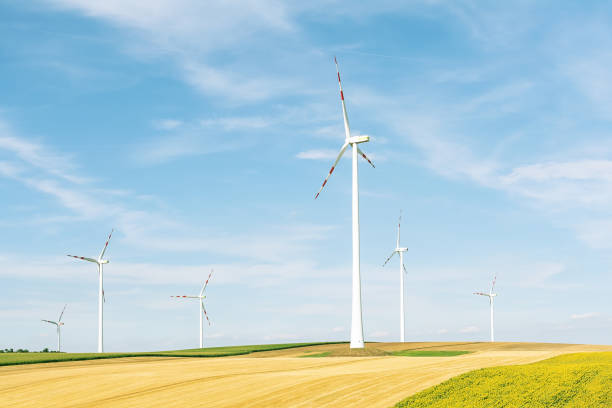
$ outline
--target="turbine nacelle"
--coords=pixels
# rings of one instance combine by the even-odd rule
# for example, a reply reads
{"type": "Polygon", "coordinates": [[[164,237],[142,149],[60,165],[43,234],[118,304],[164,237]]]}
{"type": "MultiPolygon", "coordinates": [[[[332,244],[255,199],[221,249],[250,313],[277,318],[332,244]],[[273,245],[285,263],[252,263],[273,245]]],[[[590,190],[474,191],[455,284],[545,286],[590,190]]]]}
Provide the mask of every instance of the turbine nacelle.
{"type": "Polygon", "coordinates": [[[109,262],[109,260],[98,260],[98,263],[101,264],[108,264],[109,262]]]}
{"type": "Polygon", "coordinates": [[[359,136],[353,136],[348,138],[347,142],[350,144],[357,144],[367,142],[369,142],[370,138],[369,136],[365,135],[361,135],[359,136]]]}
{"type": "Polygon", "coordinates": [[[395,251],[398,252],[407,252],[409,249],[406,247],[398,247],[400,248],[396,248],[395,251]]]}

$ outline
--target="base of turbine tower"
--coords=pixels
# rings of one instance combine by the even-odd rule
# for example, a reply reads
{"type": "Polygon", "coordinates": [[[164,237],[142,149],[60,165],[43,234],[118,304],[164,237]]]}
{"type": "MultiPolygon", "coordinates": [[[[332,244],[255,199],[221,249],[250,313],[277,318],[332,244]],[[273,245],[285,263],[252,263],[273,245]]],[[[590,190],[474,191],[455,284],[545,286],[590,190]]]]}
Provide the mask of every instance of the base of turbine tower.
{"type": "Polygon", "coordinates": [[[351,341],[350,346],[351,349],[362,349],[365,347],[363,341],[351,341]]]}

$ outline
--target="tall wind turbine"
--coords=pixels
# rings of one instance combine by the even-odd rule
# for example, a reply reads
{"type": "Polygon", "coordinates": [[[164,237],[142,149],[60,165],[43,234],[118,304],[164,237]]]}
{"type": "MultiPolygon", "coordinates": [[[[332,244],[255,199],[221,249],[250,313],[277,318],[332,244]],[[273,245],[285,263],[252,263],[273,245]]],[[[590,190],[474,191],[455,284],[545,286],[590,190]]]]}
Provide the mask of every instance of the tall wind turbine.
{"type": "Polygon", "coordinates": [[[183,295],[173,296],[170,297],[177,298],[192,298],[200,300],[199,315],[199,347],[203,349],[203,321],[204,315],[210,326],[210,322],[203,302],[206,297],[204,293],[210,278],[213,272],[212,269],[198,296],[183,295]]]}
{"type": "Polygon", "coordinates": [[[342,88],[337,60],[334,58],[336,66],[340,92],[344,123],[345,135],[345,140],[336,159],[315,198],[315,200],[323,189],[349,144],[352,148],[352,250],[353,254],[352,259],[353,263],[352,270],[352,315],[350,348],[364,348],[361,295],[360,264],[359,214],[358,173],[358,153],[374,167],[373,164],[357,145],[369,141],[369,136],[365,135],[357,136],[351,136],[345,101],[342,88]]]}
{"type": "Polygon", "coordinates": [[[57,346],[58,352],[61,352],[61,328],[64,324],[61,320],[67,305],[65,305],[59,317],[57,322],[43,319],[40,320],[55,325],[56,325],[57,337],[57,346]]]}
{"type": "Polygon", "coordinates": [[[98,258],[96,259],[84,257],[80,256],[68,255],[67,256],[94,263],[96,263],[98,267],[99,279],[99,288],[98,311],[98,353],[104,353],[103,340],[103,303],[105,300],[104,296],[103,281],[103,265],[109,263],[109,261],[104,259],[103,258],[114,230],[112,230],[98,258]]]}
{"type": "Polygon", "coordinates": [[[393,256],[397,253],[399,254],[400,262],[400,324],[401,342],[405,342],[405,326],[404,293],[405,293],[404,286],[404,273],[408,273],[403,262],[403,253],[408,251],[408,248],[404,247],[400,247],[400,239],[401,217],[401,210],[398,222],[397,239],[396,247],[388,258],[384,261],[383,267],[390,261],[393,256]]]}
{"type": "Polygon", "coordinates": [[[493,311],[494,297],[498,295],[493,292],[496,280],[496,276],[495,276],[492,282],[491,288],[489,292],[489,293],[478,292],[474,292],[475,295],[487,296],[489,298],[490,306],[490,326],[491,342],[494,342],[494,313],[493,311]]]}

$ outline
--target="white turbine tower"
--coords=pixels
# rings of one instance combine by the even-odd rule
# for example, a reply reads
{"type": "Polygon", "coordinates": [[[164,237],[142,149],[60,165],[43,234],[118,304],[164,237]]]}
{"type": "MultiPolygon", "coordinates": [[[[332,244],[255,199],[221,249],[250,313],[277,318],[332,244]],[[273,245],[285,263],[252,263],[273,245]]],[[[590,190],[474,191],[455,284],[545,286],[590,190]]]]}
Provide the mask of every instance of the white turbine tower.
{"type": "Polygon", "coordinates": [[[352,315],[350,348],[364,348],[361,295],[360,264],[359,214],[358,173],[358,153],[374,167],[372,163],[357,145],[369,141],[369,136],[364,135],[360,136],[351,136],[345,101],[342,88],[337,60],[334,58],[337,70],[338,80],[339,84],[345,131],[345,140],[336,159],[315,198],[316,199],[324,187],[342,156],[349,145],[352,147],[352,250],[353,254],[352,259],[353,264],[352,269],[352,315]]]}
{"type": "Polygon", "coordinates": [[[475,295],[487,296],[489,298],[490,306],[490,328],[491,342],[494,342],[494,314],[493,310],[494,302],[494,297],[497,296],[494,292],[493,294],[494,287],[496,282],[496,276],[495,276],[492,282],[491,288],[489,292],[489,293],[478,292],[474,292],[475,295]]]}
{"type": "Polygon", "coordinates": [[[104,292],[103,285],[103,265],[109,263],[109,261],[103,259],[103,257],[107,248],[113,232],[115,230],[111,230],[111,232],[98,258],[96,259],[84,257],[80,256],[68,255],[67,256],[94,263],[96,263],[98,267],[99,279],[99,288],[98,311],[98,346],[97,353],[104,353],[103,340],[103,302],[105,302],[104,292]]]}
{"type": "Polygon", "coordinates": [[[199,315],[199,347],[203,349],[203,321],[204,315],[210,326],[210,321],[207,314],[203,301],[207,297],[204,294],[206,287],[213,272],[212,269],[198,296],[181,295],[175,296],[170,296],[173,298],[192,298],[200,300],[199,315]]]}
{"type": "Polygon", "coordinates": [[[58,352],[61,352],[61,328],[64,324],[61,320],[67,305],[65,305],[59,317],[57,322],[43,319],[40,320],[55,325],[56,325],[57,337],[57,346],[58,352]]]}
{"type": "Polygon", "coordinates": [[[408,248],[404,247],[400,247],[400,239],[401,217],[401,210],[399,215],[398,225],[397,240],[396,247],[388,258],[384,261],[383,267],[390,261],[393,256],[397,253],[399,254],[400,262],[400,324],[401,342],[405,342],[405,324],[404,295],[405,291],[404,286],[404,273],[408,273],[403,262],[403,253],[408,251],[408,248]]]}

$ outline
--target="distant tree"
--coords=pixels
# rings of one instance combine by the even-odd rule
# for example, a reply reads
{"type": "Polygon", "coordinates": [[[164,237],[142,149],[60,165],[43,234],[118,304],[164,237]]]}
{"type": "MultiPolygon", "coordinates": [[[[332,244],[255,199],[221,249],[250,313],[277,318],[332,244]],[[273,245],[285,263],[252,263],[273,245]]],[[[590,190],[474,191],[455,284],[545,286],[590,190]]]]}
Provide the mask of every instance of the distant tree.
{"type": "Polygon", "coordinates": [[[47,353],[49,352],[49,350],[46,346],[42,351],[42,352],[47,353]]]}

